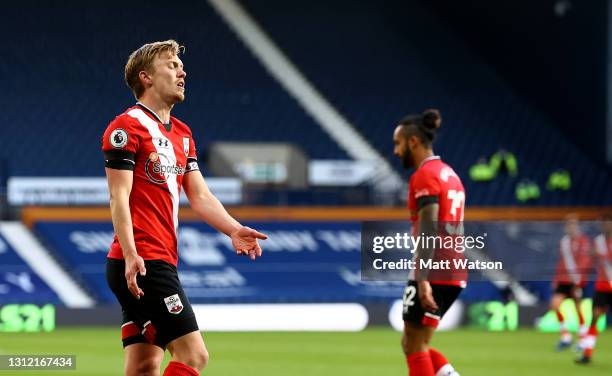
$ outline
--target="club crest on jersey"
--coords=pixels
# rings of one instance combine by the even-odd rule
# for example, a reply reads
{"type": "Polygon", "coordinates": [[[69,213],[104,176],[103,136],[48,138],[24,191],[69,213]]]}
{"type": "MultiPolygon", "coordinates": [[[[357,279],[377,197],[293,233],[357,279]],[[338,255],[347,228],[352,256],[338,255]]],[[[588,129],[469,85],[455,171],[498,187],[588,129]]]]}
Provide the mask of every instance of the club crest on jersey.
{"type": "Polygon", "coordinates": [[[164,302],[170,314],[178,314],[183,311],[183,306],[179,296],[177,295],[179,294],[175,294],[168,297],[164,298],[164,302]]]}
{"type": "Polygon", "coordinates": [[[189,137],[183,137],[183,144],[184,148],[185,156],[188,156],[189,152],[189,148],[190,142],[189,137]]]}
{"type": "Polygon", "coordinates": [[[112,146],[116,148],[122,148],[126,146],[128,142],[128,134],[124,129],[118,128],[111,133],[109,140],[112,146]]]}

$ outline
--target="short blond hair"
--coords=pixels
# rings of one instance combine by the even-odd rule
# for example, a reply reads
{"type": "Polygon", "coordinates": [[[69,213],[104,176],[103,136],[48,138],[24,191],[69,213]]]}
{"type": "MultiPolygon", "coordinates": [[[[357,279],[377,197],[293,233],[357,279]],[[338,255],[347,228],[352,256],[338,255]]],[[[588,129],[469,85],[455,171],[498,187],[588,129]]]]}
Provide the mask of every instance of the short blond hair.
{"type": "Polygon", "coordinates": [[[177,56],[180,52],[184,52],[184,46],[179,45],[175,40],[170,39],[165,41],[159,41],[146,44],[131,53],[125,66],[125,72],[124,76],[126,84],[132,91],[137,100],[143,95],[145,89],[139,78],[139,73],[142,71],[150,71],[155,57],[165,52],[169,52],[177,56]]]}

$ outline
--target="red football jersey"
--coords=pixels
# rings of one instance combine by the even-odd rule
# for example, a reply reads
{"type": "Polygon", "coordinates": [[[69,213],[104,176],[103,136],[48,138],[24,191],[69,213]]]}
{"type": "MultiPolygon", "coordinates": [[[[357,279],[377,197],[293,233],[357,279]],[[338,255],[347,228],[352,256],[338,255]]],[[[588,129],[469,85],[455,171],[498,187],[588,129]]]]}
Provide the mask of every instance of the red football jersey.
{"type": "MultiPolygon", "coordinates": [[[[419,235],[418,226],[418,210],[428,202],[437,202],[439,206],[438,223],[441,230],[440,236],[444,236],[443,229],[451,227],[458,228],[464,219],[465,192],[462,182],[453,169],[442,161],[439,156],[432,156],[425,159],[412,175],[409,182],[408,203],[415,236],[419,235]]],[[[453,285],[465,287],[467,279],[467,271],[463,270],[443,271],[432,270],[430,273],[431,283],[453,285]],[[448,276],[452,272],[452,280],[436,280],[436,276],[441,277],[448,276]]],[[[464,258],[463,254],[452,250],[437,250],[433,260],[451,260],[464,258]]]]}
{"type": "MultiPolygon", "coordinates": [[[[184,173],[198,170],[196,150],[191,131],[188,126],[174,117],[170,117],[170,124],[164,125],[155,113],[139,102],[114,119],[109,125],[103,135],[102,148],[107,159],[107,167],[111,167],[108,158],[113,155],[132,165],[133,175],[133,183],[129,203],[136,249],[138,254],[146,260],[162,260],[174,265],[178,264],[177,239],[179,200],[184,173]]],[[[108,258],[123,259],[122,250],[116,234],[108,254],[108,258]]]]}
{"type": "Polygon", "coordinates": [[[594,239],[597,264],[597,278],[595,284],[595,290],[602,292],[612,293],[612,237],[607,238],[602,233],[594,239]]]}
{"type": "Polygon", "coordinates": [[[587,235],[582,234],[573,238],[568,235],[562,237],[559,248],[560,256],[557,266],[554,280],[556,284],[563,283],[569,283],[584,287],[587,283],[592,266],[592,261],[590,253],[591,249],[591,243],[587,235]]]}

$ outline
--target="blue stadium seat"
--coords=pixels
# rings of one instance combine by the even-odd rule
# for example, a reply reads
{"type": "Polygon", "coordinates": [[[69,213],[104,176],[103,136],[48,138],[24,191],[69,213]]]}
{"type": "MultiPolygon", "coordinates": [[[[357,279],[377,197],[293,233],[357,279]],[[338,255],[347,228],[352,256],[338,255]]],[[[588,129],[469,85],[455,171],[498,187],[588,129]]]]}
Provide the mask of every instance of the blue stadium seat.
{"type": "MultiPolygon", "coordinates": [[[[175,38],[188,48],[183,58],[188,73],[186,102],[177,106],[173,114],[190,124],[200,150],[205,153],[211,143],[219,141],[275,141],[296,143],[312,158],[346,159],[347,155],[300,107],[266,71],[206,2],[195,3],[182,0],[175,3],[153,1],[156,10],[181,16],[167,18],[163,24],[142,16],[141,10],[114,1],[102,3],[54,2],[30,7],[13,4],[4,8],[0,31],[5,37],[6,53],[0,61],[0,76],[3,82],[2,103],[11,103],[1,111],[3,148],[0,152],[0,167],[7,161],[10,176],[99,176],[104,173],[99,140],[108,122],[135,102],[121,76],[128,53],[147,41],[175,38]]],[[[405,114],[418,112],[430,106],[441,109],[444,121],[435,149],[464,177],[470,165],[482,156],[488,156],[503,147],[515,153],[519,163],[519,175],[534,180],[543,188],[549,173],[560,167],[571,171],[573,187],[569,192],[546,192],[533,205],[612,205],[612,182],[610,170],[591,161],[544,116],[514,92],[508,84],[437,17],[414,1],[318,1],[242,0],[243,5],[306,76],[399,171],[399,164],[392,154],[391,133],[395,123],[405,114]]],[[[514,189],[517,179],[502,177],[490,184],[466,181],[469,205],[515,205],[514,189]]]]}

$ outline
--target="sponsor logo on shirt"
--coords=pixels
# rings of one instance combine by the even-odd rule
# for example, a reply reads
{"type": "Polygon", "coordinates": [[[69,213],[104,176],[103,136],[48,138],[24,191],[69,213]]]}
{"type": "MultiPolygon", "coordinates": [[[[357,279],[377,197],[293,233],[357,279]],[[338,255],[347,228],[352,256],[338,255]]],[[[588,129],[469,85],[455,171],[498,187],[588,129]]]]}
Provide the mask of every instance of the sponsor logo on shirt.
{"type": "Polygon", "coordinates": [[[185,166],[177,165],[171,163],[168,157],[160,153],[152,152],[147,160],[145,164],[145,171],[149,180],[157,184],[162,184],[167,182],[168,178],[172,175],[185,175],[185,166]]]}
{"type": "Polygon", "coordinates": [[[155,140],[154,138],[154,143],[157,144],[158,147],[168,149],[171,145],[169,142],[169,140],[164,138],[156,138],[155,140]]]}

